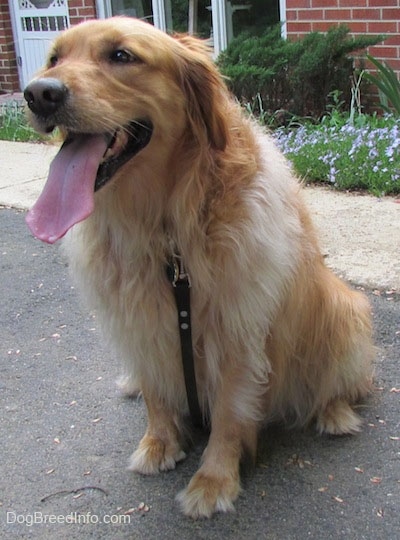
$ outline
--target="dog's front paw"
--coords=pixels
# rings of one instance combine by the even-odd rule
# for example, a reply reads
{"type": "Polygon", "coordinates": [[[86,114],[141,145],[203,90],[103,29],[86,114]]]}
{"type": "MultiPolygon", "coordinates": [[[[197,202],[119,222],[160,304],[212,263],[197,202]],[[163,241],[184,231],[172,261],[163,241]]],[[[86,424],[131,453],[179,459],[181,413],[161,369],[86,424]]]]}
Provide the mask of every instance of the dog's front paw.
{"type": "Polygon", "coordinates": [[[224,477],[214,476],[198,471],[191,480],[187,488],[177,495],[177,499],[184,514],[194,519],[211,517],[214,512],[223,512],[234,511],[234,507],[233,503],[239,495],[240,489],[239,478],[234,476],[224,477]]]}
{"type": "Polygon", "coordinates": [[[171,442],[167,443],[160,439],[147,435],[145,435],[141,441],[137,450],[131,456],[128,469],[143,474],[149,475],[164,471],[170,470],[175,468],[177,462],[183,460],[186,456],[185,452],[182,450],[177,442],[171,442]]]}

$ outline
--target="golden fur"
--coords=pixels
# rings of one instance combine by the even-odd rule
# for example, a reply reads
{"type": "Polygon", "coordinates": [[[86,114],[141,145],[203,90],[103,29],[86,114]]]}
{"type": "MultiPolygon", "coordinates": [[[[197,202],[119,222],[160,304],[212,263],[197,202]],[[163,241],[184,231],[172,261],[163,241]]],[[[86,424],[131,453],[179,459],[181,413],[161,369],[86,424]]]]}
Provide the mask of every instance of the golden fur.
{"type": "Polygon", "coordinates": [[[84,23],[65,32],[56,42],[50,55],[57,55],[57,64],[45,67],[40,76],[60,79],[70,89],[69,121],[74,130],[101,132],[117,128],[136,118],[150,118],[155,128],[150,144],[118,171],[112,180],[96,193],[94,214],[71,230],[66,242],[72,269],[91,305],[96,307],[121,354],[126,358],[128,386],[141,388],[148,411],[148,428],[130,462],[130,469],[147,475],[170,469],[185,456],[182,440],[184,417],[188,412],[181,363],[176,310],[171,287],[165,276],[165,263],[171,252],[171,242],[180,251],[191,278],[193,338],[198,389],[204,414],[210,418],[211,432],[200,468],[178,499],[184,513],[193,517],[210,516],[213,512],[231,510],[240,490],[239,462],[245,451],[255,457],[258,431],[263,422],[283,419],[300,426],[315,420],[319,433],[342,434],[359,431],[361,420],[349,406],[369,391],[373,353],[369,305],[363,295],[348,288],[326,268],[298,183],[269,136],[245,117],[230,96],[205,47],[196,39],[183,36],[172,37],[136,19],[119,18],[84,23]],[[127,49],[140,60],[114,66],[105,60],[112,48],[127,49]]]}

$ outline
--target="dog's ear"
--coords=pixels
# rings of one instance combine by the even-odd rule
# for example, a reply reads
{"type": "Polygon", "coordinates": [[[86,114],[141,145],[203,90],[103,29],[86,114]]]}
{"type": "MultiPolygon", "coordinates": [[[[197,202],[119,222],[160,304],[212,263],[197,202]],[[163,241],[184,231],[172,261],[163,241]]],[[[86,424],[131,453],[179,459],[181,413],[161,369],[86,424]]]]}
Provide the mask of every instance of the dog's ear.
{"type": "Polygon", "coordinates": [[[215,149],[222,150],[226,147],[229,134],[226,105],[227,101],[227,90],[217,69],[212,61],[209,49],[198,39],[188,36],[175,37],[185,49],[179,60],[180,82],[186,97],[188,117],[195,135],[201,140],[206,133],[209,144],[215,149]]]}

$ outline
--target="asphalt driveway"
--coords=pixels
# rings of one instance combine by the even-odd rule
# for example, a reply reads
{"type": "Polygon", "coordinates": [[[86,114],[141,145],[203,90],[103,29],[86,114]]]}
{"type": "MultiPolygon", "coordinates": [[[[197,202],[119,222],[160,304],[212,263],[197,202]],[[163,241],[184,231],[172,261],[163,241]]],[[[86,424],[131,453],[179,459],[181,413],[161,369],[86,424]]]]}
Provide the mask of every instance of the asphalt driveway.
{"type": "Polygon", "coordinates": [[[1,358],[0,363],[1,411],[0,538],[75,539],[263,539],[398,539],[400,527],[400,296],[392,291],[367,291],[373,306],[377,341],[380,348],[376,363],[376,391],[359,410],[365,422],[364,432],[354,437],[321,437],[312,432],[285,431],[281,426],[268,427],[261,436],[257,466],[244,474],[243,492],[236,504],[236,513],[217,515],[209,521],[193,521],[180,515],[174,497],[196,470],[206,439],[202,433],[194,433],[194,445],[187,459],[173,471],[154,477],[136,476],[126,471],[127,460],[145,430],[145,411],[143,402],[121,399],[114,383],[121,362],[104,345],[94,315],[81,306],[69,279],[67,267],[58,246],[48,246],[32,239],[24,223],[24,212],[4,208],[0,210],[1,244],[1,297],[0,318],[1,358]]]}

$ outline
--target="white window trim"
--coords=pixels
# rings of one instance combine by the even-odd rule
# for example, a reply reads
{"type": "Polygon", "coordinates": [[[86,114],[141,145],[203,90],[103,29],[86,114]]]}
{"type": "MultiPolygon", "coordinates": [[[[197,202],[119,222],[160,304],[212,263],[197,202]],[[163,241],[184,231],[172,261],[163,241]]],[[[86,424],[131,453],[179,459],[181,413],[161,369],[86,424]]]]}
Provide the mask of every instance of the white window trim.
{"type": "Polygon", "coordinates": [[[160,29],[165,32],[167,29],[166,8],[166,4],[165,0],[152,0],[152,4],[153,16],[154,26],[160,29]]]}
{"type": "Polygon", "coordinates": [[[224,50],[225,50],[228,44],[227,32],[226,17],[226,5],[225,1],[217,0],[211,0],[212,14],[213,41],[214,47],[214,56],[216,57],[224,50]]]}
{"type": "Polygon", "coordinates": [[[281,34],[282,38],[287,39],[287,32],[286,11],[286,0],[279,0],[279,12],[281,24],[281,34]]]}
{"type": "Polygon", "coordinates": [[[97,16],[99,19],[103,19],[111,16],[111,9],[110,0],[96,0],[96,10],[97,16]]]}

